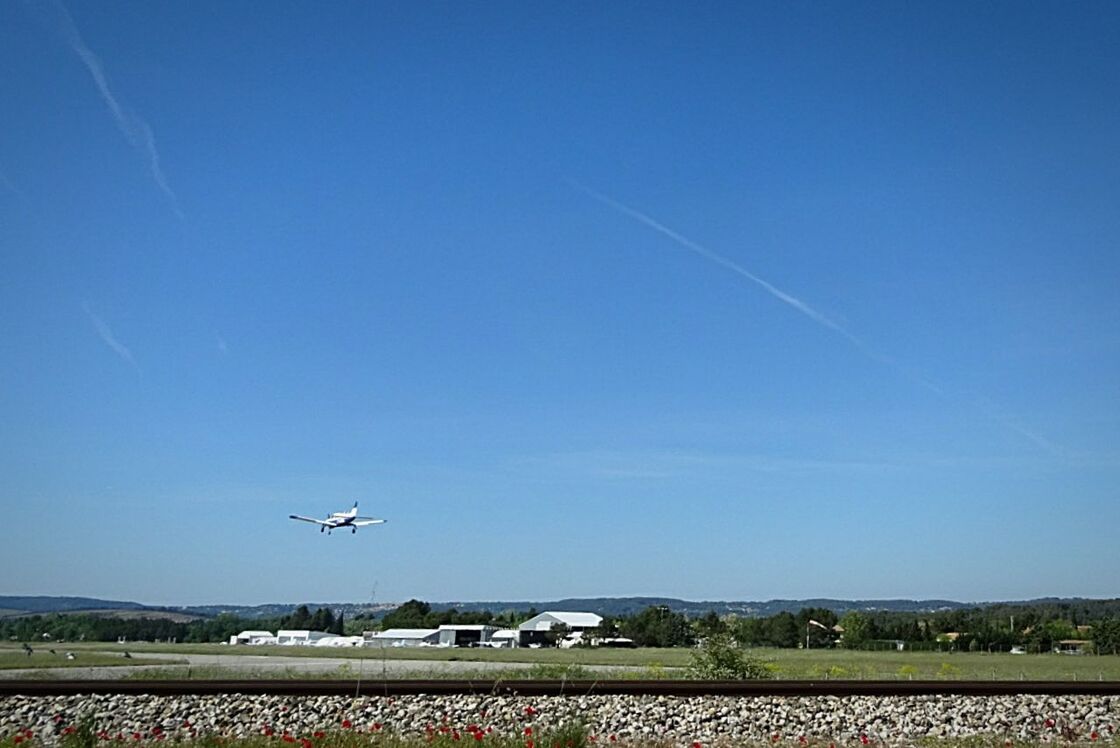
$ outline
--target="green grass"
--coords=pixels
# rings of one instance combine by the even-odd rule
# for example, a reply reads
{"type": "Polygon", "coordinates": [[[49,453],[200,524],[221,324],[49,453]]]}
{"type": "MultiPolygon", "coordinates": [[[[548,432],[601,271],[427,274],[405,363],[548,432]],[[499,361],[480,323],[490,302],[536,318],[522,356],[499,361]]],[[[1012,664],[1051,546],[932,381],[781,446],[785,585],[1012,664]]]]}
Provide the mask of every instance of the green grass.
{"type": "MultiPolygon", "coordinates": [[[[305,657],[352,659],[351,673],[333,677],[355,677],[360,670],[364,677],[378,677],[376,663],[382,660],[411,660],[427,662],[530,663],[541,677],[577,677],[581,670],[597,678],[607,671],[619,677],[683,677],[681,670],[691,663],[690,649],[494,649],[255,647],[206,644],[86,643],[65,645],[80,655],[77,661],[60,660],[62,664],[99,665],[83,658],[102,651],[115,664],[141,664],[140,658],[148,652],[219,655],[270,655],[292,659],[292,670],[298,671],[298,659],[305,657]],[[135,658],[130,660],[111,659],[127,649],[135,658]],[[618,670],[625,667],[639,668],[632,671],[618,670]]],[[[1120,680],[1120,656],[1022,655],[975,653],[905,652],[866,652],[837,650],[756,649],[749,653],[766,661],[776,679],[845,679],[1100,680],[1120,680]]],[[[511,669],[506,674],[479,670],[478,678],[533,677],[527,671],[511,669]]],[[[27,659],[16,649],[0,649],[0,663],[12,657],[23,660],[7,667],[27,666],[27,659]]],[[[463,673],[437,675],[434,668],[422,677],[469,677],[463,673]]],[[[266,670],[259,677],[269,677],[266,670]]]]}
{"type": "Polygon", "coordinates": [[[30,657],[20,650],[2,649],[0,653],[0,670],[17,669],[70,668],[163,664],[167,664],[166,660],[135,658],[127,659],[120,653],[109,653],[89,651],[76,652],[76,657],[72,660],[67,659],[63,653],[51,654],[46,651],[36,650],[30,657]]]}

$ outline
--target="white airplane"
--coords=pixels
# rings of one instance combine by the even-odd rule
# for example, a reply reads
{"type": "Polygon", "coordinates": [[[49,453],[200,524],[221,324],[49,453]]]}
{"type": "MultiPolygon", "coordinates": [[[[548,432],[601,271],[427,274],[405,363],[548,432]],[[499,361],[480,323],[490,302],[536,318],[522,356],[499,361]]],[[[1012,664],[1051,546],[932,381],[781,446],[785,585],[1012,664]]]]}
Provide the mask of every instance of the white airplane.
{"type": "Polygon", "coordinates": [[[299,515],[290,515],[290,519],[303,521],[318,524],[321,532],[325,530],[329,534],[334,529],[349,527],[354,534],[359,527],[386,523],[386,520],[360,516],[356,515],[358,504],[356,501],[350,510],[332,513],[323,520],[299,515]]]}

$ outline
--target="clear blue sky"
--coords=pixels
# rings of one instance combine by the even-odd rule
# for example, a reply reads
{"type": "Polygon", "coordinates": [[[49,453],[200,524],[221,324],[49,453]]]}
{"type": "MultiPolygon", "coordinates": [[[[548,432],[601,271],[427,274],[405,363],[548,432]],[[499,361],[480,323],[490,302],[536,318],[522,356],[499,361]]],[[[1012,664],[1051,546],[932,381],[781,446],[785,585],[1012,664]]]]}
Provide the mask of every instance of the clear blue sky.
{"type": "Polygon", "coordinates": [[[0,594],[86,594],[161,603],[482,599],[651,594],[700,599],[795,597],[945,597],[963,600],[1119,595],[1120,541],[1120,7],[1115,3],[393,3],[90,3],[6,0],[0,17],[0,594]],[[286,515],[323,514],[354,502],[389,525],[330,538],[286,515]]]}

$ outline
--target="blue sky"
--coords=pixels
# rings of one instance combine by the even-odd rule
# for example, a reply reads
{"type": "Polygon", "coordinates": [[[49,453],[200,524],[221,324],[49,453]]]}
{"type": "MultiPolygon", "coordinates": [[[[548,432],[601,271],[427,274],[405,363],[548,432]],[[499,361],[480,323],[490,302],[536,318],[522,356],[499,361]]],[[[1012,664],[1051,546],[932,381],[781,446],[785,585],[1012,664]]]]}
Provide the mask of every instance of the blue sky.
{"type": "Polygon", "coordinates": [[[433,4],[85,3],[34,0],[0,3],[0,514],[0,594],[87,594],[157,603],[490,599],[652,594],[707,600],[794,597],[944,597],[966,600],[1118,595],[1120,500],[1120,96],[1120,9],[1113,3],[677,3],[433,4]],[[389,525],[329,538],[286,515],[326,513],[354,502],[389,525]]]}

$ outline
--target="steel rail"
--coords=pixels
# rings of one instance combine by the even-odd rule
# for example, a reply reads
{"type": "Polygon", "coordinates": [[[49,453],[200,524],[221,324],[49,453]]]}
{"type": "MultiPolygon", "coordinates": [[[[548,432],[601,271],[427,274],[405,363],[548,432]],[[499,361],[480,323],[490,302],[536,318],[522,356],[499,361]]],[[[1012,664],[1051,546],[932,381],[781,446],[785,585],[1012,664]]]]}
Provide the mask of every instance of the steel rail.
{"type": "Polygon", "coordinates": [[[137,695],[194,695],[219,694],[306,696],[332,695],[345,696],[460,695],[578,696],[583,695],[727,696],[742,697],[856,696],[917,696],[940,695],[982,696],[1015,695],[1120,695],[1120,681],[963,681],[941,680],[886,681],[860,680],[761,680],[739,681],[641,680],[364,680],[289,679],[278,680],[0,680],[0,695],[55,696],[90,694],[137,695]]]}

